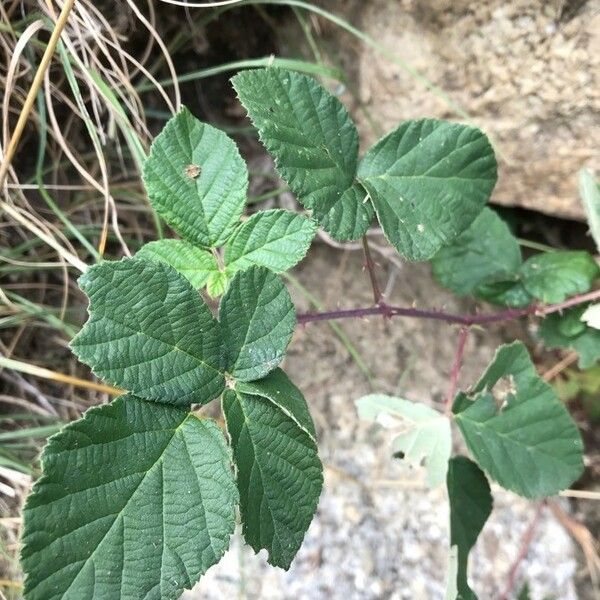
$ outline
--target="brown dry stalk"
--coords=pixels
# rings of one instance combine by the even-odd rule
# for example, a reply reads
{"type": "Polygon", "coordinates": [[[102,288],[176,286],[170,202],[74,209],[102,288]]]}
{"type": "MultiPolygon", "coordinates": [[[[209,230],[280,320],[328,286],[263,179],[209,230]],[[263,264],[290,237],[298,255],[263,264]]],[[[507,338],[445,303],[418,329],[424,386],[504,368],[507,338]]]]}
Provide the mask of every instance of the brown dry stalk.
{"type": "Polygon", "coordinates": [[[53,30],[51,36],[40,63],[20,114],[12,136],[5,153],[4,159],[0,165],[0,189],[3,185],[17,147],[34,104],[37,95],[41,87],[46,72],[70,13],[74,5],[76,0],[66,0],[53,30]]]}
{"type": "Polygon", "coordinates": [[[0,367],[6,368],[62,383],[106,393],[110,395],[117,396],[123,394],[123,390],[114,387],[99,383],[85,380],[80,378],[54,371],[28,363],[0,356],[0,367]]]}

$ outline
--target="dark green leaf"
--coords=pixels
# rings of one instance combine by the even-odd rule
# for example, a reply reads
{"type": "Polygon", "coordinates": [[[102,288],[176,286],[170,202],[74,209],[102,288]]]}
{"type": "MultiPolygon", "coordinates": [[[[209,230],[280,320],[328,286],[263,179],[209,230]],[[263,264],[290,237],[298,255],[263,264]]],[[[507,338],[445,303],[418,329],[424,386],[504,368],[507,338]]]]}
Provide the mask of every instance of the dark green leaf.
{"type": "Polygon", "coordinates": [[[189,282],[166,263],[135,259],[127,259],[120,261],[104,261],[90,268],[79,280],[80,286],[90,299],[89,318],[83,328],[71,343],[71,347],[80,360],[89,365],[98,376],[143,398],[180,406],[188,406],[192,403],[206,403],[219,395],[224,387],[224,351],[219,324],[189,282]]]}
{"type": "Polygon", "coordinates": [[[524,287],[522,281],[509,280],[479,285],[474,292],[475,296],[490,303],[515,308],[520,308],[528,306],[533,303],[533,298],[524,287]]]}
{"type": "Polygon", "coordinates": [[[489,198],[497,180],[495,156],[488,139],[480,130],[463,125],[430,119],[405,122],[378,142],[367,152],[358,169],[358,180],[368,191],[385,235],[401,254],[410,260],[427,260],[465,231],[480,213],[489,198]]]}
{"type": "Polygon", "coordinates": [[[219,312],[227,355],[227,371],[236,379],[242,381],[251,381],[263,377],[275,368],[283,358],[296,324],[296,314],[288,291],[280,278],[266,268],[252,266],[248,270],[236,273],[221,301],[219,312]]]}
{"type": "Polygon", "coordinates": [[[459,295],[473,294],[479,286],[511,278],[515,279],[522,260],[519,244],[504,221],[492,210],[486,207],[473,222],[470,227],[455,239],[452,244],[441,249],[432,260],[433,273],[438,283],[459,295]]]}
{"type": "Polygon", "coordinates": [[[476,596],[468,585],[468,556],[491,513],[493,503],[489,484],[484,474],[475,463],[462,456],[456,456],[450,460],[447,477],[447,485],[450,504],[450,545],[458,548],[458,565],[456,586],[458,591],[458,600],[476,600],[476,596]]]}
{"type": "Polygon", "coordinates": [[[222,432],[213,421],[203,420],[176,408],[143,401],[132,396],[122,396],[110,404],[89,410],[82,419],[71,424],[50,440],[42,459],[44,472],[28,499],[25,509],[25,529],[23,537],[22,563],[26,573],[25,596],[28,600],[86,600],[115,599],[128,600],[154,598],[165,600],[178,598],[183,590],[191,588],[208,568],[219,560],[226,550],[235,525],[235,508],[238,496],[231,467],[231,456],[222,432]]]}
{"type": "Polygon", "coordinates": [[[526,349],[520,341],[499,348],[494,359],[474,389],[471,398],[459,393],[453,407],[456,421],[471,452],[481,467],[502,486],[524,496],[533,498],[553,495],[572,484],[581,474],[583,467],[583,445],[578,429],[567,411],[557,398],[552,388],[538,375],[526,349]]]}
{"type": "Polygon", "coordinates": [[[600,273],[600,269],[594,259],[587,252],[579,251],[556,251],[537,254],[526,261],[521,268],[521,275],[524,287],[531,295],[546,303],[560,303],[570,296],[589,291],[593,282],[600,273]]]}
{"type": "Polygon", "coordinates": [[[193,287],[197,289],[203,288],[210,276],[218,271],[218,266],[215,257],[208,251],[193,245],[183,240],[169,239],[164,239],[145,244],[136,254],[136,258],[159,261],[169,264],[190,281],[193,287]]]}
{"type": "Polygon", "coordinates": [[[545,345],[549,348],[571,348],[579,354],[579,368],[588,369],[600,360],[600,330],[586,326],[580,319],[585,310],[585,306],[568,310],[561,314],[554,313],[546,317],[541,323],[539,333],[545,345]]]}
{"type": "Polygon", "coordinates": [[[235,144],[225,133],[197,119],[184,107],[176,116],[169,120],[152,145],[150,154],[144,165],[143,178],[150,201],[156,210],[181,236],[198,245],[206,247],[220,246],[225,243],[242,214],[246,199],[248,180],[247,168],[235,144]]]}
{"type": "Polygon", "coordinates": [[[241,101],[258,130],[261,141],[275,158],[278,172],[305,207],[313,210],[313,216],[336,240],[356,239],[365,233],[372,221],[373,208],[364,191],[355,182],[358,159],[358,134],[355,126],[343,105],[312,78],[298,73],[274,68],[243,71],[231,79],[241,101]]]}
{"type": "Polygon", "coordinates": [[[264,548],[268,550],[270,564],[288,569],[300,546],[315,512],[323,483],[322,468],[315,441],[296,422],[269,399],[228,389],[223,396],[223,408],[232,444],[236,466],[244,537],[256,552],[264,548]]]}
{"type": "Polygon", "coordinates": [[[246,395],[254,395],[269,399],[282,411],[296,422],[298,426],[308,433],[312,439],[316,441],[316,434],[313,421],[304,397],[301,392],[293,383],[282,369],[277,368],[262,379],[246,382],[236,382],[236,390],[246,395]]]}

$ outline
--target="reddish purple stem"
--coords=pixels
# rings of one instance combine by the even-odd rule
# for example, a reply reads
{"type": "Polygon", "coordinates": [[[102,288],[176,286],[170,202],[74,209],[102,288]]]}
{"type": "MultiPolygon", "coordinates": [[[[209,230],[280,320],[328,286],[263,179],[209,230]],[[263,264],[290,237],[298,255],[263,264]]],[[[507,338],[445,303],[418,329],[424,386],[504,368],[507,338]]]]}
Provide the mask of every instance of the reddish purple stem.
{"type": "Polygon", "coordinates": [[[533,304],[524,308],[509,309],[486,314],[470,315],[457,314],[435,309],[420,309],[409,307],[401,307],[382,304],[376,306],[318,312],[309,312],[298,315],[297,320],[299,324],[306,324],[311,322],[336,320],[352,318],[362,318],[377,315],[385,315],[389,317],[401,317],[425,319],[442,321],[451,324],[456,324],[468,327],[475,325],[484,325],[512,320],[531,315],[544,316],[590,301],[600,299],[600,290],[595,290],[586,294],[579,295],[557,304],[547,305],[533,304]]]}
{"type": "Polygon", "coordinates": [[[445,409],[447,414],[450,414],[452,409],[452,404],[457,390],[459,377],[464,355],[469,332],[469,327],[463,326],[460,330],[458,338],[457,348],[454,362],[450,376],[450,382],[449,391],[447,396],[445,409]]]}

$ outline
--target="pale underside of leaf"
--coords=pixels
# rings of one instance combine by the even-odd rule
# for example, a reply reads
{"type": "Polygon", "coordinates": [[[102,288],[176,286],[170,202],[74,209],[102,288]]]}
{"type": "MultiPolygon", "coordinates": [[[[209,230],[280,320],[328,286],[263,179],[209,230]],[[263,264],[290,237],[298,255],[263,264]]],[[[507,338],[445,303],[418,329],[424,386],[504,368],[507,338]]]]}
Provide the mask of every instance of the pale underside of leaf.
{"type": "Polygon", "coordinates": [[[131,396],[122,396],[111,404],[91,409],[82,420],[72,423],[50,441],[43,455],[44,474],[36,484],[25,508],[25,528],[21,561],[27,574],[25,596],[27,600],[87,600],[138,599],[175,600],[185,588],[190,589],[204,572],[225,553],[235,526],[235,508],[238,496],[230,465],[231,457],[222,433],[215,423],[197,418],[179,409],[147,402],[131,396]]]}
{"type": "Polygon", "coordinates": [[[277,406],[271,400],[234,391],[226,390],[223,400],[224,412],[233,447],[236,466],[244,537],[256,552],[265,549],[269,552],[269,564],[287,569],[298,551],[315,512],[323,483],[322,467],[314,440],[277,406]]]}
{"type": "Polygon", "coordinates": [[[580,171],[579,182],[580,195],[586,212],[590,232],[595,242],[598,249],[600,250],[600,187],[588,169],[583,169],[580,171]]]}
{"type": "Polygon", "coordinates": [[[596,329],[600,329],[600,304],[593,304],[586,308],[584,312],[581,317],[581,320],[586,323],[590,327],[596,329]]]}
{"type": "Polygon", "coordinates": [[[401,254],[410,260],[428,260],[444,245],[449,243],[469,227],[485,205],[496,183],[496,162],[492,148],[484,133],[472,127],[430,119],[407,121],[370,148],[358,167],[358,180],[368,191],[385,235],[401,254]]]}
{"type": "Polygon", "coordinates": [[[381,394],[371,394],[363,397],[356,401],[360,417],[366,420],[379,421],[384,416],[396,417],[399,421],[396,425],[391,420],[388,426],[392,429],[401,427],[403,431],[395,438],[393,444],[394,452],[401,452],[404,456],[404,460],[415,466],[419,466],[424,460],[427,471],[427,482],[430,487],[435,487],[445,482],[447,469],[452,447],[450,422],[446,416],[424,404],[410,402],[402,399],[381,394]]]}
{"type": "Polygon", "coordinates": [[[80,279],[80,285],[90,299],[90,318],[71,343],[74,353],[100,377],[137,395],[153,401],[185,406],[195,403],[206,403],[219,395],[224,388],[224,353],[220,327],[207,306],[187,280],[166,263],[135,259],[127,259],[120,261],[105,261],[90,268],[80,279]]]}

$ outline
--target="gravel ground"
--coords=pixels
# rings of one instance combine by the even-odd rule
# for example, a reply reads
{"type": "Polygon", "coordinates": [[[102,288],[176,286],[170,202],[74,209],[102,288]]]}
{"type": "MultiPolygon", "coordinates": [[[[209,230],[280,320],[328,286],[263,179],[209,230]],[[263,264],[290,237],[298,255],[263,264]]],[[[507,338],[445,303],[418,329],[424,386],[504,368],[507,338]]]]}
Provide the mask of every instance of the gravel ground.
{"type": "MultiPolygon", "coordinates": [[[[232,548],[223,561],[208,572],[197,588],[183,597],[221,600],[227,598],[316,600],[325,599],[443,599],[448,542],[448,507],[444,488],[428,490],[424,487],[424,473],[390,457],[391,432],[358,420],[353,401],[372,389],[337,337],[333,335],[327,324],[312,324],[297,332],[284,367],[305,393],[318,427],[321,456],[326,466],[324,488],[318,512],[292,568],[287,572],[267,566],[263,551],[256,557],[249,548],[241,547],[239,535],[234,538],[232,548]]],[[[364,322],[344,322],[344,329],[373,373],[373,389],[440,406],[445,395],[457,330],[436,323],[397,319],[388,324],[377,318],[364,322]]],[[[508,570],[520,548],[521,538],[535,512],[535,505],[503,490],[494,489],[495,508],[472,556],[471,569],[473,585],[481,599],[496,598],[504,586],[508,570]]],[[[573,580],[577,566],[574,547],[568,535],[546,509],[542,514],[531,549],[520,571],[519,585],[526,579],[530,584],[534,600],[550,597],[560,600],[576,599],[573,580]]],[[[344,253],[319,246],[305,263],[298,277],[308,289],[316,292],[327,307],[369,304],[371,297],[359,252],[344,253]]],[[[407,265],[399,272],[389,300],[396,303],[443,307],[449,310],[466,310],[469,305],[451,298],[433,284],[426,265],[407,265]]],[[[484,335],[476,331],[469,341],[461,384],[468,385],[482,372],[497,346],[517,333],[502,328],[484,335]]],[[[295,295],[299,311],[309,308],[304,298],[295,295]]]]}

